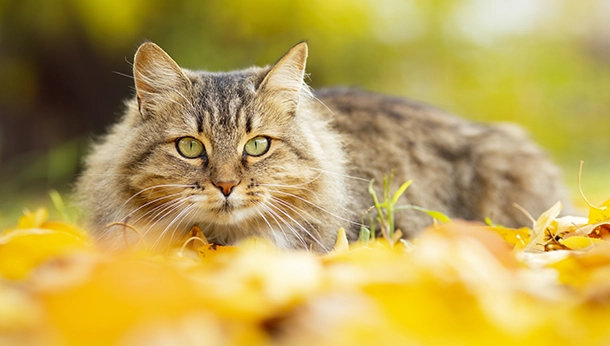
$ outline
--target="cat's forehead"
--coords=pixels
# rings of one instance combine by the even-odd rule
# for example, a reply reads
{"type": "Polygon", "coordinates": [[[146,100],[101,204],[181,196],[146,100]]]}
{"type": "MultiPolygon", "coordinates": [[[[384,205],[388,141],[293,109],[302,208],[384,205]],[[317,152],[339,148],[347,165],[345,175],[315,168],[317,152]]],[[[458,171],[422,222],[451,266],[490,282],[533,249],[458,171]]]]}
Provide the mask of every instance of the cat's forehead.
{"type": "Polygon", "coordinates": [[[256,90],[264,74],[263,69],[256,68],[246,70],[227,72],[215,72],[189,71],[188,75],[192,83],[192,92],[194,104],[197,113],[195,118],[197,131],[210,137],[210,142],[228,143],[237,141],[241,133],[247,131],[252,102],[256,95],[256,90]]]}
{"type": "Polygon", "coordinates": [[[260,69],[251,69],[247,70],[228,72],[197,72],[190,75],[195,101],[199,109],[213,117],[216,120],[226,117],[233,117],[243,107],[248,105],[252,101],[256,94],[256,89],[260,81],[260,69]]]}
{"type": "Polygon", "coordinates": [[[230,101],[236,98],[246,98],[254,96],[256,90],[264,75],[264,69],[257,68],[228,72],[208,72],[200,71],[189,74],[192,82],[194,90],[202,99],[214,102],[230,101]]]}

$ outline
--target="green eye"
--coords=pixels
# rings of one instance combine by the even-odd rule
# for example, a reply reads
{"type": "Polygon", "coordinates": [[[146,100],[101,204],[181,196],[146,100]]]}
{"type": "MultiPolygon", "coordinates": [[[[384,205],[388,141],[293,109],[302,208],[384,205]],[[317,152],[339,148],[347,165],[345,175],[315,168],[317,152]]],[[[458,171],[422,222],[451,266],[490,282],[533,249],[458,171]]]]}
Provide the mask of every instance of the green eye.
{"type": "Polygon", "coordinates": [[[189,137],[184,137],[177,140],[176,145],[177,150],[180,154],[186,158],[194,158],[201,157],[205,150],[204,146],[202,142],[196,139],[189,137]]]}
{"type": "Polygon", "coordinates": [[[260,156],[266,153],[270,146],[270,139],[262,136],[258,136],[251,139],[244,145],[244,150],[247,155],[254,156],[260,156]]]}

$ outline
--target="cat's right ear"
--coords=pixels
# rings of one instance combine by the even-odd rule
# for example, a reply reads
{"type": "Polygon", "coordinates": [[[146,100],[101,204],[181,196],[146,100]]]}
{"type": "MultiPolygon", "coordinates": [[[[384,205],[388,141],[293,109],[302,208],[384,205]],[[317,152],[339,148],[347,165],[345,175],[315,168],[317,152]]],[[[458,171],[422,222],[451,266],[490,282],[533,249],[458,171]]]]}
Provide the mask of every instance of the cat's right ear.
{"type": "Polygon", "coordinates": [[[157,45],[151,42],[146,42],[139,47],[135,55],[133,69],[138,106],[141,114],[145,116],[151,112],[165,97],[167,93],[176,92],[180,92],[191,85],[190,81],[176,62],[164,51],[157,45]]]}

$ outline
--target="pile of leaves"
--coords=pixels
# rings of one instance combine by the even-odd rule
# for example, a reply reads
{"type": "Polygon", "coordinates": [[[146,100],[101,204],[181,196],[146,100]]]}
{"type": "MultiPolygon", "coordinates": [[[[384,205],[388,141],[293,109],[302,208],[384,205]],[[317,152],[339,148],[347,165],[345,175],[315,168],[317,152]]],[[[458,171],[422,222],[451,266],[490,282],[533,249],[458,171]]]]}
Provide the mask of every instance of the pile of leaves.
{"type": "Polygon", "coordinates": [[[587,218],[558,217],[561,207],[559,203],[538,218],[531,228],[510,229],[495,225],[455,221],[436,224],[411,242],[382,237],[366,239],[348,245],[342,232],[333,251],[323,255],[302,251],[283,251],[259,239],[247,240],[235,247],[208,245],[195,228],[184,246],[164,255],[141,252],[105,252],[95,246],[87,234],[70,223],[49,221],[45,209],[25,213],[15,228],[6,230],[0,236],[0,345],[366,345],[457,344],[610,345],[610,247],[610,200],[599,207],[591,207],[587,218]]]}

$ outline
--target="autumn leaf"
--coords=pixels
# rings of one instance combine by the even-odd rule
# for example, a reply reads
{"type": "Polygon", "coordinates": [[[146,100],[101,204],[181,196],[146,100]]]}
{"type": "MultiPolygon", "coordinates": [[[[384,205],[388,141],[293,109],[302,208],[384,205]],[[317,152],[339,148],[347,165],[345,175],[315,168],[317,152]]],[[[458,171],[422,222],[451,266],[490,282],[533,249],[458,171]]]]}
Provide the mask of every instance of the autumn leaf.
{"type": "Polygon", "coordinates": [[[590,206],[589,212],[588,214],[589,224],[595,224],[607,221],[610,221],[610,198],[598,207],[590,206]]]}
{"type": "Polygon", "coordinates": [[[534,234],[531,240],[525,249],[528,250],[534,250],[545,251],[544,246],[546,242],[544,237],[548,234],[555,234],[556,228],[552,228],[550,227],[555,219],[557,218],[561,211],[562,205],[560,201],[553,206],[548,210],[541,214],[535,222],[533,226],[533,230],[534,234]]]}
{"type": "Polygon", "coordinates": [[[592,238],[585,236],[571,236],[573,237],[564,238],[559,240],[560,244],[561,244],[572,250],[583,250],[588,248],[594,245],[603,242],[599,239],[592,238]]]}
{"type": "Polygon", "coordinates": [[[581,183],[582,175],[582,171],[584,162],[581,160],[580,164],[578,176],[578,187],[581,197],[588,206],[589,206],[588,221],[589,224],[596,224],[607,221],[610,221],[610,198],[598,207],[594,206],[586,197],[582,189],[581,183]]]}
{"type": "Polygon", "coordinates": [[[45,261],[54,258],[76,251],[90,251],[90,242],[87,235],[74,226],[58,222],[47,221],[48,214],[45,209],[40,209],[33,213],[27,212],[20,220],[17,228],[6,230],[0,237],[0,275],[6,278],[16,280],[26,278],[32,270],[45,261]]]}
{"type": "Polygon", "coordinates": [[[560,282],[564,283],[578,290],[581,294],[581,298],[594,299],[602,299],[606,302],[610,303],[610,243],[591,238],[592,241],[596,241],[594,245],[589,247],[591,250],[584,252],[572,252],[566,258],[549,266],[558,271],[560,282]]]}
{"type": "Polygon", "coordinates": [[[603,222],[602,224],[596,225],[588,235],[590,238],[594,238],[610,240],[610,222],[606,223],[607,222],[603,222]]]}
{"type": "Polygon", "coordinates": [[[209,243],[200,228],[193,227],[177,247],[164,254],[140,252],[107,252],[92,245],[87,235],[72,224],[49,221],[45,209],[26,213],[15,227],[0,235],[0,292],[0,344],[8,334],[21,344],[105,345],[109,344],[190,343],[229,345],[301,345],[450,344],[487,345],[491,339],[510,344],[605,344],[609,336],[605,328],[610,313],[610,243],[604,239],[609,222],[588,225],[588,219],[558,216],[562,206],[558,203],[540,216],[531,229],[514,229],[471,222],[453,221],[432,226],[415,239],[404,241],[397,230],[392,239],[370,236],[368,241],[348,244],[345,234],[340,229],[333,252],[322,255],[303,250],[284,251],[266,239],[248,238],[231,247],[209,243]],[[561,245],[564,251],[540,252],[550,243],[561,245]],[[31,335],[33,342],[27,342],[24,335],[31,335]]]}
{"type": "Polygon", "coordinates": [[[347,237],[344,229],[340,228],[338,231],[336,242],[334,246],[333,247],[333,251],[338,252],[347,251],[349,247],[349,245],[347,237]]]}
{"type": "Polygon", "coordinates": [[[504,240],[510,244],[515,246],[519,246],[523,247],[530,242],[531,232],[529,228],[524,227],[517,229],[509,228],[501,226],[495,225],[487,226],[486,229],[495,233],[501,236],[504,240]]]}

